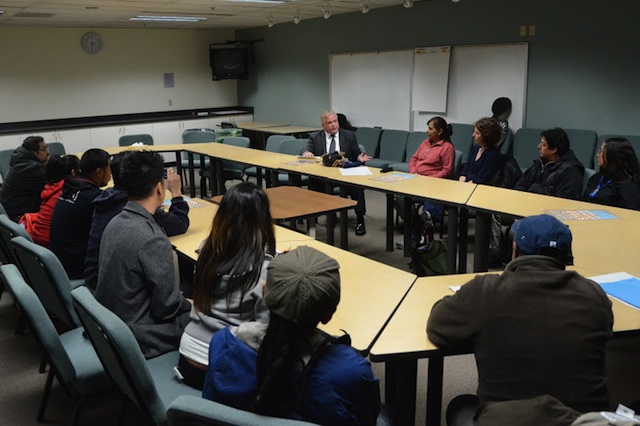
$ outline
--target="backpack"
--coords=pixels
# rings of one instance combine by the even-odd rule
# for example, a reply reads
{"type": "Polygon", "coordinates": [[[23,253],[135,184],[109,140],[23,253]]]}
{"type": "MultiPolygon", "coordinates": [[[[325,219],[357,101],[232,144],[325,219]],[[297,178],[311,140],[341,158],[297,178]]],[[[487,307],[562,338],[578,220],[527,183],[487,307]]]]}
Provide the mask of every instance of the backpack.
{"type": "Polygon", "coordinates": [[[410,250],[411,258],[410,267],[415,274],[420,277],[426,276],[443,275],[447,273],[447,249],[445,244],[440,240],[432,240],[426,245],[419,247],[412,247],[410,250]]]}

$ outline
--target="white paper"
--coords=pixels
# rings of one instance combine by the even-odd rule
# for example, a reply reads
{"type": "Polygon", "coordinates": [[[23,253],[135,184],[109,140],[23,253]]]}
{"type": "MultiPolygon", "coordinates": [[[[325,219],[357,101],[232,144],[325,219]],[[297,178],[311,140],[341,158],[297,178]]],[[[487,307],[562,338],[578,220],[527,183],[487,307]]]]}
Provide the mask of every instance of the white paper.
{"type": "Polygon", "coordinates": [[[617,272],[613,273],[590,277],[588,278],[599,284],[620,281],[635,277],[625,272],[617,272]]]}
{"type": "Polygon", "coordinates": [[[339,169],[342,175],[345,176],[362,176],[371,175],[373,174],[368,167],[364,166],[358,166],[360,167],[343,168],[339,169]]]}
{"type": "Polygon", "coordinates": [[[456,292],[460,290],[461,286],[459,285],[457,286],[449,286],[450,289],[454,292],[456,292]]]}

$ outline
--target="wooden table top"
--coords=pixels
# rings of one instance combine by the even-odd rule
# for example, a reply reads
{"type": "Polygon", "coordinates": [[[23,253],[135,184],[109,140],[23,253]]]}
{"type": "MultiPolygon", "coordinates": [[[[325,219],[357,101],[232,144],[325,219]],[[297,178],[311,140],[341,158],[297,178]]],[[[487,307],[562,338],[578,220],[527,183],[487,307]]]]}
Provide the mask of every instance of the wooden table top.
{"type": "Polygon", "coordinates": [[[336,312],[330,322],[324,325],[318,325],[321,329],[333,335],[342,335],[342,330],[347,331],[352,337],[352,346],[363,353],[367,352],[416,278],[415,275],[352,253],[316,240],[284,243],[279,245],[287,250],[303,245],[315,248],[336,259],[340,265],[341,285],[341,300],[336,312]]]}
{"type": "Polygon", "coordinates": [[[236,126],[241,129],[252,130],[263,130],[273,128],[275,127],[288,126],[288,124],[282,124],[265,122],[251,121],[249,122],[242,122],[236,123],[236,126]]]}
{"type": "Polygon", "coordinates": [[[315,132],[323,129],[320,127],[313,127],[290,125],[283,126],[271,127],[260,129],[268,133],[287,135],[285,134],[291,134],[306,133],[315,132]]]}
{"type": "MultiPolygon", "coordinates": [[[[318,192],[294,186],[280,186],[268,188],[265,191],[269,199],[271,214],[274,220],[286,220],[316,216],[330,212],[351,208],[356,206],[357,202],[353,200],[332,195],[318,192]]],[[[212,198],[212,202],[220,203],[224,196],[220,195],[212,198]]]]}
{"type": "MultiPolygon", "coordinates": [[[[426,332],[426,324],[432,308],[434,304],[445,296],[454,294],[450,287],[464,284],[479,274],[460,274],[454,275],[418,278],[383,332],[371,350],[371,360],[376,361],[384,361],[395,357],[420,358],[426,357],[438,349],[428,338],[426,332]]],[[[615,322],[613,326],[614,333],[634,332],[640,329],[640,311],[623,303],[611,298],[615,322]]],[[[599,275],[600,272],[584,267],[568,267],[587,277],[599,275]]]]}

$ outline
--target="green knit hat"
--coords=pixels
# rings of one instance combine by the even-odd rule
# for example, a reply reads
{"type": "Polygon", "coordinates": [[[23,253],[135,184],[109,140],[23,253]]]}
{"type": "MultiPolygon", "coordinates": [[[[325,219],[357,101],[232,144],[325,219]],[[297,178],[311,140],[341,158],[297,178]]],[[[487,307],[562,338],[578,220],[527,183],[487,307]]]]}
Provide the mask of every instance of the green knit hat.
{"type": "Polygon", "coordinates": [[[278,256],[268,266],[267,280],[264,300],[271,312],[304,328],[314,327],[329,314],[334,312],[340,300],[340,284],[339,265],[336,260],[317,250],[306,246],[302,246],[278,256]]]}

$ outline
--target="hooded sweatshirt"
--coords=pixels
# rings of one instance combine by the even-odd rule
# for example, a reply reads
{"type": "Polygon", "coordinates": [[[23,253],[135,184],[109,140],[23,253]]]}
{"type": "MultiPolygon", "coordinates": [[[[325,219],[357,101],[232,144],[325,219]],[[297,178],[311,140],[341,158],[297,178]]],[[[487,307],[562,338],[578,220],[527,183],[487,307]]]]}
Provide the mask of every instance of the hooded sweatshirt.
{"type": "Polygon", "coordinates": [[[40,205],[40,195],[45,186],[44,169],[44,165],[33,153],[22,147],[18,147],[13,154],[10,161],[10,168],[0,190],[0,201],[7,212],[8,216],[15,221],[25,213],[38,212],[40,205]]]}

